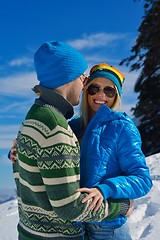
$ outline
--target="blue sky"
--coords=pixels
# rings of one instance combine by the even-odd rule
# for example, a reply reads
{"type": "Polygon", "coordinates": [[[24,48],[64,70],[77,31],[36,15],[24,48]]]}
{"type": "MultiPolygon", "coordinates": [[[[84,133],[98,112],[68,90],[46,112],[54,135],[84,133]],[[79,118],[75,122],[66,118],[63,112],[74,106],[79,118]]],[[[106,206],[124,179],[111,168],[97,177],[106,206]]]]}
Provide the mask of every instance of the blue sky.
{"type": "MultiPolygon", "coordinates": [[[[144,14],[143,1],[125,0],[35,0],[6,0],[4,1],[0,0],[0,95],[0,101],[1,105],[0,112],[0,191],[4,189],[14,188],[14,183],[12,173],[12,167],[10,162],[7,158],[7,154],[11,146],[20,125],[24,118],[26,113],[34,100],[35,96],[31,89],[34,85],[38,83],[34,69],[33,58],[34,53],[43,42],[53,40],[66,41],[79,50],[86,58],[90,67],[97,63],[106,62],[118,68],[125,74],[126,78],[123,89],[123,109],[131,116],[130,108],[135,106],[137,96],[133,90],[138,74],[137,72],[130,73],[127,67],[118,65],[121,60],[130,55],[130,50],[133,45],[138,34],[138,28],[142,20],[144,14]]],[[[79,110],[76,107],[75,111],[79,110]]]]}

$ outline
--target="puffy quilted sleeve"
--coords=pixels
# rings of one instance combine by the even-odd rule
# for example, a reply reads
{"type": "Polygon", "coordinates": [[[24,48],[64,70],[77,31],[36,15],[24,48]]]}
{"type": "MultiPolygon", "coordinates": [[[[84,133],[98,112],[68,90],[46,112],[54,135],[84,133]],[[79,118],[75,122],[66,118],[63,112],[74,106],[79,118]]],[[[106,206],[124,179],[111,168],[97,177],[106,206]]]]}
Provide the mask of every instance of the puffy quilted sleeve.
{"type": "Polygon", "coordinates": [[[152,183],[150,175],[149,169],[146,163],[145,157],[141,149],[141,139],[140,134],[138,130],[132,121],[121,121],[120,119],[122,125],[121,130],[117,138],[116,145],[117,143],[117,160],[122,174],[119,176],[103,180],[103,182],[97,186],[102,193],[105,199],[110,197],[115,198],[124,198],[135,199],[143,196],[147,194],[150,190],[152,186],[152,183]]]}

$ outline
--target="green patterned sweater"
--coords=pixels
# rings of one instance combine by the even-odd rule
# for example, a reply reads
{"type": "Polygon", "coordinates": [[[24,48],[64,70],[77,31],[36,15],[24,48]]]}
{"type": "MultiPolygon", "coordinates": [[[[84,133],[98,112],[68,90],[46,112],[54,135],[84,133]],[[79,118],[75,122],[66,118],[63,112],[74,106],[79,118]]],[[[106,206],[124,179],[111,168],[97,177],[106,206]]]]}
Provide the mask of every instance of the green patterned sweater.
{"type": "MultiPolygon", "coordinates": [[[[44,105],[34,104],[29,111],[18,133],[17,140],[17,156],[18,160],[13,165],[13,171],[17,189],[17,193],[19,216],[18,230],[20,235],[19,239],[40,239],[55,239],[59,237],[64,238],[69,235],[71,239],[81,235],[82,227],[73,221],[100,221],[108,215],[108,205],[104,202],[96,214],[92,211],[88,211],[88,206],[90,202],[86,203],[81,202],[85,195],[75,191],[79,187],[80,171],[79,167],[80,163],[79,152],[79,144],[65,117],[52,106],[44,105]]],[[[109,210],[109,216],[117,216],[120,212],[120,203],[111,203],[109,210]]]]}

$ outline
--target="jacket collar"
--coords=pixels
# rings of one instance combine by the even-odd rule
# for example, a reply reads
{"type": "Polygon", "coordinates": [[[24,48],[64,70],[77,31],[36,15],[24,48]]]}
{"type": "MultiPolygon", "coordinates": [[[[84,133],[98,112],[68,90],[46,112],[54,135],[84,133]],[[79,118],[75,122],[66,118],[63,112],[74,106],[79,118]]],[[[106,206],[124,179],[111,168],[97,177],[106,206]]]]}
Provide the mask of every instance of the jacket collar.
{"type": "Polygon", "coordinates": [[[69,119],[73,116],[74,112],[72,104],[65,99],[62,95],[55,91],[51,89],[46,88],[40,85],[36,85],[32,90],[37,94],[40,94],[40,96],[39,98],[35,100],[35,104],[42,106],[53,108],[55,108],[60,112],[61,112],[63,116],[67,119],[69,119]]]}
{"type": "Polygon", "coordinates": [[[107,124],[105,123],[109,122],[116,120],[131,121],[132,121],[130,117],[124,112],[118,112],[111,109],[105,105],[103,104],[99,109],[91,120],[90,123],[92,124],[96,124],[97,126],[103,124],[107,124]]]}

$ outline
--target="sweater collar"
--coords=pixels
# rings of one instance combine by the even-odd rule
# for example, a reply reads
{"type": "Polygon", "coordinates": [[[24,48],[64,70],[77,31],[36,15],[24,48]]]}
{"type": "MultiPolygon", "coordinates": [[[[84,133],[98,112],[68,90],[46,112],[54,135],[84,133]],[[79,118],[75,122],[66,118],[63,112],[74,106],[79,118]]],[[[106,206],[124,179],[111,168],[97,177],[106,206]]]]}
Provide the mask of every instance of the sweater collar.
{"type": "Polygon", "coordinates": [[[46,88],[40,85],[37,85],[32,88],[32,89],[36,94],[40,94],[40,96],[39,98],[35,100],[35,104],[42,106],[50,107],[51,108],[55,108],[60,112],[61,112],[66,119],[70,119],[73,116],[74,112],[72,104],[65,99],[62,95],[55,91],[51,89],[46,88]]]}

